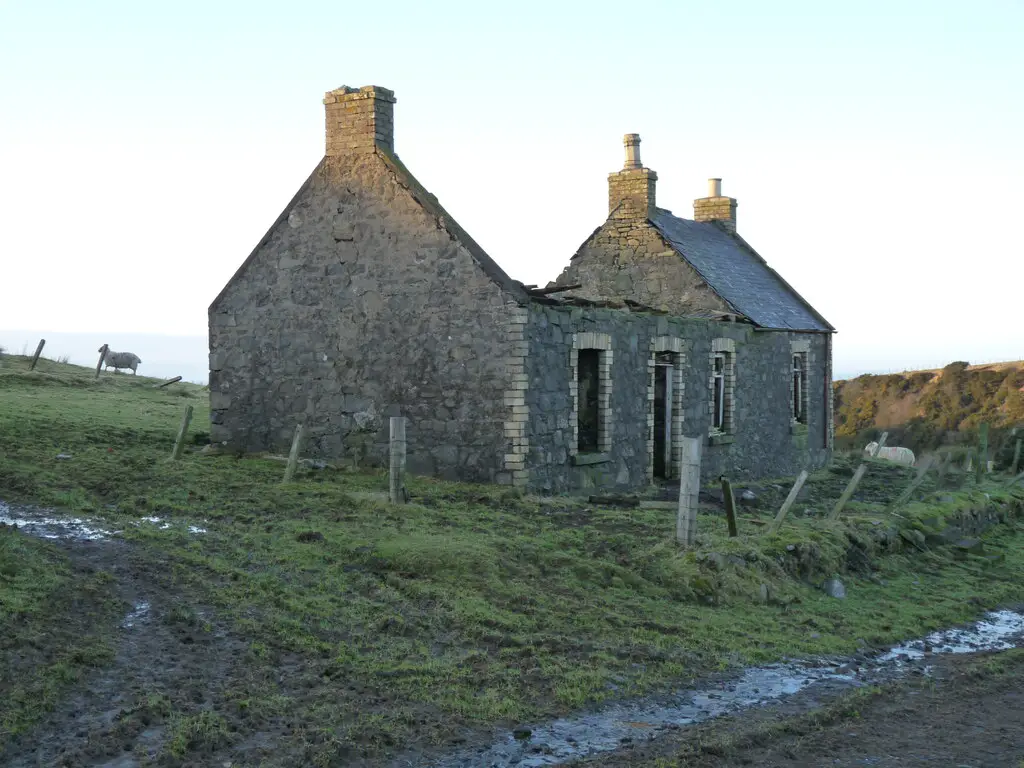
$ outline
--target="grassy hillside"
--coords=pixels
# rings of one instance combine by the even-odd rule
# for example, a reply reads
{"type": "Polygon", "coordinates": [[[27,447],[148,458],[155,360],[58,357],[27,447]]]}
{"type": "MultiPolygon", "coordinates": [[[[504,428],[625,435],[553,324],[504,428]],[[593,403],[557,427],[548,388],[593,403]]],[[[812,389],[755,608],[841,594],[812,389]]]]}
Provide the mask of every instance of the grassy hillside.
{"type": "Polygon", "coordinates": [[[1008,439],[1013,428],[1024,428],[1024,361],[972,366],[964,362],[954,362],[939,370],[919,371],[885,375],[864,375],[854,379],[836,382],[834,386],[837,437],[840,445],[860,447],[886,429],[890,434],[888,444],[905,445],[920,452],[934,449],[940,445],[975,441],[979,423],[988,422],[992,431],[990,441],[996,449],[1003,449],[995,458],[1004,464],[1010,460],[1012,445],[1008,439]]]}
{"type": "Polygon", "coordinates": [[[293,483],[282,485],[283,464],[268,457],[242,458],[204,453],[202,433],[178,463],[166,461],[184,405],[196,407],[195,430],[206,429],[206,390],[186,384],[155,390],[150,379],[90,371],[45,361],[31,373],[24,358],[4,357],[0,370],[0,500],[52,506],[118,533],[107,543],[42,542],[7,528],[0,533],[0,759],[33,737],[29,726],[43,718],[48,738],[85,739],[89,759],[131,748],[149,765],[213,764],[314,765],[380,764],[411,745],[445,747],[475,728],[547,717],[614,698],[675,686],[700,675],[779,657],[851,652],[864,643],[881,644],[975,616],[985,607],[1024,600],[1024,536],[1014,518],[985,535],[987,553],[957,560],[946,545],[923,546],[925,531],[939,530],[965,510],[1021,509],[1024,498],[991,483],[978,489],[954,473],[941,481],[931,477],[897,518],[885,509],[911,476],[904,468],[876,461],[840,523],[823,519],[857,465],[846,457],[813,477],[778,536],[764,533],[792,479],[758,484],[758,504],[742,508],[739,538],[729,539],[720,507],[710,502],[701,510],[697,551],[681,552],[672,541],[675,511],[661,507],[612,508],[579,499],[526,497],[506,489],[412,479],[408,506],[387,504],[385,474],[303,467],[293,483]],[[82,707],[61,704],[82,685],[118,715],[82,723],[82,707]],[[820,583],[837,573],[846,581],[850,596],[842,601],[825,596],[820,583]],[[144,597],[150,613],[130,633],[117,624],[144,597]]]}

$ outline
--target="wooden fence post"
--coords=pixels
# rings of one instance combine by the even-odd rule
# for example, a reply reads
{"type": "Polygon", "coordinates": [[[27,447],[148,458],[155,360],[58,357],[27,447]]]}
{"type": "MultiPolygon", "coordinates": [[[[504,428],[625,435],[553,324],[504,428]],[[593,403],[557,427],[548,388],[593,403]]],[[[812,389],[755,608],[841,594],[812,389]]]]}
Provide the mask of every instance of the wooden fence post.
{"type": "Polygon", "coordinates": [[[1010,475],[1016,475],[1018,468],[1021,451],[1021,446],[1022,440],[1018,438],[1015,444],[1014,452],[1010,470],[1010,475]]]}
{"type": "Polygon", "coordinates": [[[730,482],[724,475],[721,479],[729,537],[738,537],[738,532],[735,507],[735,500],[730,482]]]}
{"type": "Polygon", "coordinates": [[[877,457],[883,447],[885,447],[886,442],[888,435],[888,431],[883,432],[878,441],[876,447],[870,454],[871,458],[877,457]]]}
{"type": "Polygon", "coordinates": [[[158,385],[154,385],[154,388],[162,388],[174,383],[181,381],[182,376],[177,376],[158,385]]]}
{"type": "Polygon", "coordinates": [[[304,426],[300,423],[295,430],[292,443],[289,454],[284,477],[282,482],[285,483],[291,482],[296,471],[300,448],[304,432],[304,426]]]}
{"type": "Polygon", "coordinates": [[[109,348],[108,344],[104,344],[101,348],[100,353],[100,357],[96,369],[95,374],[95,378],[98,379],[105,357],[109,348]]]}
{"type": "Polygon", "coordinates": [[[175,460],[179,459],[182,453],[184,442],[193,413],[193,407],[189,405],[186,407],[171,456],[171,460],[175,460]]]}
{"type": "Polygon", "coordinates": [[[975,467],[975,479],[976,483],[980,483],[983,475],[987,469],[988,441],[988,436],[989,426],[987,422],[983,422],[979,426],[978,451],[977,461],[975,467]]]}
{"type": "Polygon", "coordinates": [[[32,359],[30,366],[30,370],[34,370],[45,344],[45,339],[41,339],[38,344],[32,359]]]}
{"type": "Polygon", "coordinates": [[[691,547],[695,545],[702,445],[702,439],[683,437],[681,441],[680,484],[676,531],[677,543],[685,547],[691,547]]]}
{"type": "Polygon", "coordinates": [[[768,534],[774,534],[779,530],[790,508],[795,501],[798,494],[808,477],[808,471],[802,470],[794,485],[780,509],[778,514],[768,529],[768,534]]]}
{"type": "Polygon", "coordinates": [[[406,463],[406,417],[396,416],[398,417],[390,417],[390,455],[389,482],[390,502],[396,504],[405,504],[408,497],[404,482],[406,463]]]}
{"type": "Polygon", "coordinates": [[[916,475],[908,485],[892,503],[887,507],[887,512],[891,513],[898,507],[908,501],[915,490],[920,486],[924,479],[934,460],[934,456],[928,456],[923,459],[916,475]]]}
{"type": "Polygon", "coordinates": [[[850,481],[847,485],[833,509],[829,514],[828,519],[833,520],[838,519],[842,510],[851,498],[867,469],[867,465],[862,463],[858,467],[850,481]]]}

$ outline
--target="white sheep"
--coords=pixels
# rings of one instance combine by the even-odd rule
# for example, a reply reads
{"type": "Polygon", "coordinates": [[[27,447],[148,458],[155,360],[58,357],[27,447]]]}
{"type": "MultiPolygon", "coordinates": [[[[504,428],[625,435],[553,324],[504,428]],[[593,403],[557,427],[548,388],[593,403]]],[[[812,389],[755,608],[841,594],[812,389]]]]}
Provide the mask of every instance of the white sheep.
{"type": "MultiPolygon", "coordinates": [[[[116,374],[119,369],[132,369],[133,375],[137,373],[137,366],[142,363],[141,359],[133,353],[127,352],[117,352],[107,349],[106,353],[103,359],[104,367],[107,368],[114,367],[116,374]]],[[[102,353],[104,349],[102,346],[98,351],[102,353]]]]}
{"type": "MultiPolygon", "coordinates": [[[[914,466],[916,462],[916,457],[912,450],[906,447],[892,446],[883,446],[878,452],[875,458],[891,461],[909,466],[914,466]]],[[[870,456],[878,446],[877,442],[871,441],[864,449],[865,456],[870,456]]]]}

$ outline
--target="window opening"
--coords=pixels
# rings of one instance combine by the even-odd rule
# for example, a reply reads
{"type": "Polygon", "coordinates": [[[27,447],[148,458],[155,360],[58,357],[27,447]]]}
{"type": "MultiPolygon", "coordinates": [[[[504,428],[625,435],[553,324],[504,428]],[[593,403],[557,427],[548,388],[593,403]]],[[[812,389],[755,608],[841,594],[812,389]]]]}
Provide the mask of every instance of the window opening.
{"type": "Polygon", "coordinates": [[[600,367],[600,349],[581,349],[578,353],[577,379],[578,389],[578,451],[582,453],[597,452],[599,448],[599,439],[601,432],[599,399],[600,367]]]}
{"type": "Polygon", "coordinates": [[[713,364],[713,394],[714,398],[713,427],[720,430],[724,430],[725,426],[725,397],[726,391],[725,387],[726,361],[724,354],[715,354],[713,364]]]}
{"type": "Polygon", "coordinates": [[[674,355],[670,351],[655,354],[654,427],[654,476],[668,479],[671,475],[671,466],[673,406],[674,395],[673,388],[674,370],[673,361],[674,355]]]}
{"type": "Polygon", "coordinates": [[[799,423],[803,423],[806,418],[806,412],[804,406],[805,370],[803,358],[801,354],[793,355],[792,374],[793,412],[794,419],[799,423]]]}

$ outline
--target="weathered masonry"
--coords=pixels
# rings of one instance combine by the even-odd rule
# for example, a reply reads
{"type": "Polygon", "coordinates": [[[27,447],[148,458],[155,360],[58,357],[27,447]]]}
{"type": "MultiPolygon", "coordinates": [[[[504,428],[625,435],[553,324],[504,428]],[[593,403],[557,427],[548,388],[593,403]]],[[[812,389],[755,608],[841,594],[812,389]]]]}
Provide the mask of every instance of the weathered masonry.
{"type": "Polygon", "coordinates": [[[656,174],[640,164],[638,136],[626,136],[626,166],[609,177],[609,216],[581,247],[559,279],[545,288],[528,287],[508,277],[406,169],[393,150],[394,95],[383,87],[340,88],[326,94],[326,155],[210,308],[211,434],[214,441],[240,452],[284,449],[297,422],[306,424],[308,453],[372,466],[385,462],[388,415],[407,415],[409,471],[558,492],[600,487],[634,488],[678,474],[682,436],[705,437],[703,475],[749,477],[783,474],[826,463],[831,449],[831,327],[736,234],[736,201],[723,195],[715,179],[709,197],[695,202],[693,221],[656,207],[656,174]]]}

